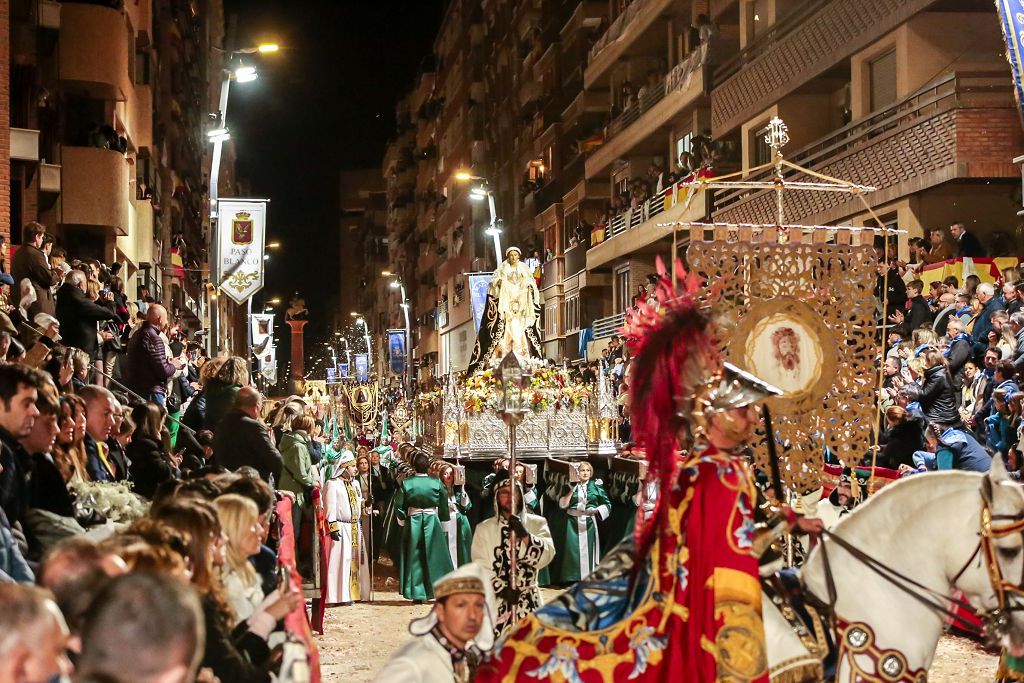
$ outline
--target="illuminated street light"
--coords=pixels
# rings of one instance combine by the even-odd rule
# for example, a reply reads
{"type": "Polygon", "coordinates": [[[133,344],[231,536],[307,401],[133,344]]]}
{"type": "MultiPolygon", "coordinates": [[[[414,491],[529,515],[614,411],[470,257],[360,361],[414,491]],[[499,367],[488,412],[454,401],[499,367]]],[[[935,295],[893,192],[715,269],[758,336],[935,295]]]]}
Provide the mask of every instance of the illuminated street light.
{"type": "Polygon", "coordinates": [[[389,270],[382,270],[381,272],[381,276],[385,277],[389,277],[393,275],[393,273],[389,270]]]}
{"type": "Polygon", "coordinates": [[[276,43],[262,43],[257,47],[257,51],[262,54],[275,53],[280,50],[280,46],[276,43]]]}
{"type": "Polygon", "coordinates": [[[493,238],[496,257],[496,263],[500,264],[502,260],[500,238],[501,232],[500,221],[497,217],[493,193],[489,188],[489,184],[486,178],[474,174],[467,170],[455,171],[454,178],[460,182],[475,181],[480,183],[470,189],[469,196],[471,201],[480,201],[487,200],[490,219],[490,223],[485,232],[493,238]]]}
{"type": "Polygon", "coordinates": [[[394,280],[389,283],[390,288],[397,289],[402,286],[399,280],[394,280]]]}
{"type": "Polygon", "coordinates": [[[282,301],[280,297],[275,297],[267,301],[267,304],[272,305],[279,305],[282,301]]]}
{"type": "Polygon", "coordinates": [[[281,247],[281,243],[278,241],[273,241],[266,244],[266,248],[269,249],[278,249],[281,247]]]}
{"type": "Polygon", "coordinates": [[[238,67],[234,71],[235,80],[239,83],[244,83],[253,81],[257,79],[258,75],[255,66],[243,65],[238,67]]]}

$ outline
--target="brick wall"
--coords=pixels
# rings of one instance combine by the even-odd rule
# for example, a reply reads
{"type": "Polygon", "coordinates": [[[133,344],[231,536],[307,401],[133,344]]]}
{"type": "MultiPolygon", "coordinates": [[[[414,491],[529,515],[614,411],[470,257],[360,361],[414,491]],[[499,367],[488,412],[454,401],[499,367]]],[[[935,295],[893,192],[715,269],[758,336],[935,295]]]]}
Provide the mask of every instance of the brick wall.
{"type": "Polygon", "coordinates": [[[10,79],[9,75],[10,63],[10,15],[9,0],[0,0],[0,235],[9,238],[10,232],[11,209],[10,196],[10,160],[9,156],[10,144],[10,79]]]}

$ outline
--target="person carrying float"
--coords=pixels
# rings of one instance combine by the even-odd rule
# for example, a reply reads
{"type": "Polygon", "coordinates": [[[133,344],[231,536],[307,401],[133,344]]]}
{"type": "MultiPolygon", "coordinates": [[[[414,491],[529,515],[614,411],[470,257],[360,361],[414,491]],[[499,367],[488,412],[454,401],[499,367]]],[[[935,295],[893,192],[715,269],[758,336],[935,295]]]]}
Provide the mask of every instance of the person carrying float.
{"type": "Polygon", "coordinates": [[[483,568],[498,598],[497,613],[495,625],[497,635],[503,634],[520,619],[531,613],[543,604],[538,581],[538,572],[550,563],[555,553],[555,548],[547,522],[542,516],[532,514],[525,508],[521,483],[514,480],[506,469],[497,475],[494,487],[494,502],[495,516],[480,522],[475,532],[472,545],[472,560],[483,568]],[[513,573],[512,556],[513,535],[515,542],[515,569],[513,573]]]}
{"type": "MultiPolygon", "coordinates": [[[[478,681],[530,680],[605,683],[622,680],[709,683],[718,681],[767,683],[769,676],[756,541],[754,480],[742,450],[758,421],[755,404],[780,391],[738,368],[722,363],[707,313],[698,307],[696,281],[683,275],[673,284],[660,264],[656,299],[629,313],[625,332],[635,359],[629,387],[633,432],[649,463],[648,479],[659,483],[651,520],[638,523],[637,538],[614,547],[590,577],[515,626],[478,677],[478,681]]],[[[782,507],[763,525],[769,537],[787,530],[795,515],[782,507]]]]}
{"type": "Polygon", "coordinates": [[[327,549],[326,603],[347,605],[368,598],[370,593],[369,563],[363,536],[362,520],[364,501],[360,486],[354,481],[355,469],[355,457],[351,450],[343,450],[325,470],[325,515],[330,542],[327,549]]]}
{"type": "Polygon", "coordinates": [[[429,457],[420,451],[413,458],[414,475],[405,479],[401,484],[395,496],[396,521],[402,528],[401,544],[398,563],[400,591],[408,600],[421,601],[433,598],[432,584],[454,569],[443,527],[450,519],[448,494],[440,480],[427,474],[429,467],[429,457]]]}
{"type": "Polygon", "coordinates": [[[453,566],[457,567],[471,561],[470,557],[472,540],[472,532],[467,514],[471,507],[471,502],[464,484],[455,485],[456,467],[449,463],[444,463],[439,470],[439,478],[448,493],[449,521],[443,524],[447,543],[453,566]]]}
{"type": "Polygon", "coordinates": [[[558,506],[567,513],[564,553],[561,564],[561,572],[557,579],[560,583],[573,583],[587,578],[597,565],[601,557],[598,523],[607,519],[611,511],[611,503],[601,481],[593,479],[593,467],[589,462],[583,461],[576,465],[578,482],[566,486],[558,500],[558,506]]]}

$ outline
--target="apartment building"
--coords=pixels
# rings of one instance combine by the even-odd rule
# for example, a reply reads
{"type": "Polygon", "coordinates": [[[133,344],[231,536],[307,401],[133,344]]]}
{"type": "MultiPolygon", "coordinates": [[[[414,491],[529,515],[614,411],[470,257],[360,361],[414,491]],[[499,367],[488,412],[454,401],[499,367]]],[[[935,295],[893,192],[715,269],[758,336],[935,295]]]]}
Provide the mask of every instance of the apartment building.
{"type": "MultiPolygon", "coordinates": [[[[381,273],[389,268],[389,238],[387,232],[387,204],[385,182],[377,168],[345,171],[340,172],[340,187],[339,296],[344,305],[334,306],[335,318],[331,327],[339,333],[353,323],[352,311],[363,315],[373,339],[379,344],[371,353],[377,372],[383,372],[385,359],[385,330],[395,327],[404,327],[398,293],[389,286],[390,278],[381,277],[381,273]]],[[[362,347],[350,351],[362,352],[362,347]]]]}
{"type": "MultiPolygon", "coordinates": [[[[454,171],[464,168],[485,179],[502,226],[501,249],[513,244],[540,261],[545,355],[560,362],[593,357],[613,333],[654,270],[657,257],[671,254],[672,231],[658,224],[697,220],[759,222],[772,220],[773,198],[766,192],[706,193],[688,202],[674,184],[709,159],[715,175],[755,168],[771,157],[760,133],[772,116],[780,115],[790,127],[786,158],[823,173],[879,187],[867,200],[883,219],[917,235],[960,219],[998,251],[1016,250],[1019,169],[1012,162],[1023,141],[994,8],[981,0],[644,0],[618,1],[452,0],[435,44],[433,70],[423,72],[399,112],[399,132],[385,157],[384,172],[388,180],[392,270],[402,273],[414,305],[416,355],[421,377],[465,368],[475,338],[465,274],[496,267],[485,202],[473,205],[454,171]]],[[[817,224],[867,222],[864,205],[841,195],[792,195],[787,218],[817,224]]]]}
{"type": "MultiPolygon", "coordinates": [[[[1021,253],[1016,235],[1020,169],[1011,164],[1023,141],[995,11],[991,3],[970,1],[714,0],[710,1],[634,0],[621,9],[589,53],[585,74],[585,94],[604,97],[611,110],[607,125],[586,159],[586,191],[600,184],[615,197],[630,190],[630,179],[645,178],[650,188],[644,201],[621,204],[595,224],[579,291],[597,343],[614,331],[653,267],[655,257],[671,252],[671,233],[657,224],[706,218],[735,224],[773,221],[775,199],[766,192],[742,191],[705,196],[689,207],[649,169],[653,162],[664,173],[687,161],[701,135],[715,140],[715,173],[751,169],[771,159],[761,132],[771,117],[778,115],[789,125],[790,142],[784,150],[789,160],[821,173],[879,187],[865,199],[884,221],[909,231],[899,245],[904,256],[907,238],[961,220],[995,251],[1021,253]],[[633,94],[642,78],[649,89],[633,94]]],[[[872,219],[857,198],[821,193],[798,193],[788,196],[787,219],[813,224],[865,224],[872,219]]],[[[762,180],[768,173],[747,174],[762,180]]]]}
{"type": "Polygon", "coordinates": [[[11,61],[0,90],[0,116],[9,127],[9,143],[0,146],[0,165],[10,177],[4,185],[7,202],[0,201],[0,233],[20,245],[22,226],[31,221],[44,223],[70,255],[121,263],[129,296],[138,296],[143,287],[197,328],[205,324],[208,217],[206,126],[210,112],[215,112],[224,56],[218,51],[225,30],[220,0],[181,2],[142,0],[123,3],[56,2],[52,0],[9,0],[0,7],[0,20],[10,32],[0,49],[11,61]]]}

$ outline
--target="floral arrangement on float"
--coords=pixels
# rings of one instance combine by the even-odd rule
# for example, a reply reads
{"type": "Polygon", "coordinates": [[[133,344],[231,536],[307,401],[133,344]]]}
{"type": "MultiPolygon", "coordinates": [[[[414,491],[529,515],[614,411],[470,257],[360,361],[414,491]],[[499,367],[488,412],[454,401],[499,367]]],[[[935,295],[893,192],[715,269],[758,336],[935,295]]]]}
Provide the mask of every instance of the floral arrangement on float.
{"type": "Polygon", "coordinates": [[[415,400],[415,407],[418,412],[431,412],[439,407],[441,400],[441,390],[434,391],[422,392],[416,395],[415,400]]]}
{"type": "MultiPolygon", "coordinates": [[[[560,409],[576,409],[584,406],[591,396],[591,392],[586,386],[573,382],[563,368],[540,368],[533,371],[530,383],[528,402],[533,412],[541,412],[549,408],[560,409]]],[[[488,410],[497,410],[502,391],[501,379],[492,368],[466,378],[463,388],[463,406],[466,414],[478,414],[488,410]]]]}
{"type": "Polygon", "coordinates": [[[146,515],[149,505],[141,496],[133,492],[131,484],[125,481],[115,482],[75,481],[68,485],[76,495],[78,503],[84,508],[94,510],[102,514],[109,522],[127,525],[146,515]]]}

